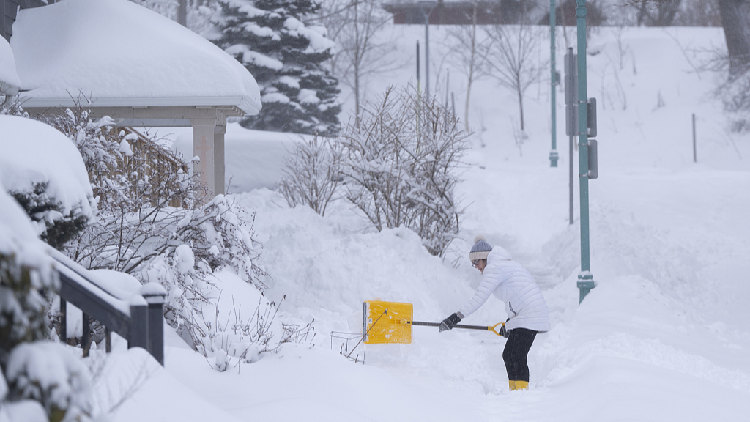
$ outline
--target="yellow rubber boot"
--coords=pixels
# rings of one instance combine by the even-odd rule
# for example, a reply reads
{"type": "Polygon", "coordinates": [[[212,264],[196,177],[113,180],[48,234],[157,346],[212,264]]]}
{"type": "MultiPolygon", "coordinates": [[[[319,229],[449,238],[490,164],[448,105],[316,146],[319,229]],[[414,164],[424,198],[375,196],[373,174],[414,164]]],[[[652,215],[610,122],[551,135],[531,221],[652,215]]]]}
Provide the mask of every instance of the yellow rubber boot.
{"type": "Polygon", "coordinates": [[[518,381],[514,381],[515,385],[515,390],[528,390],[528,383],[527,381],[523,381],[517,380],[518,381]]]}
{"type": "Polygon", "coordinates": [[[511,391],[516,390],[516,381],[510,380],[509,381],[509,390],[511,391]]]}

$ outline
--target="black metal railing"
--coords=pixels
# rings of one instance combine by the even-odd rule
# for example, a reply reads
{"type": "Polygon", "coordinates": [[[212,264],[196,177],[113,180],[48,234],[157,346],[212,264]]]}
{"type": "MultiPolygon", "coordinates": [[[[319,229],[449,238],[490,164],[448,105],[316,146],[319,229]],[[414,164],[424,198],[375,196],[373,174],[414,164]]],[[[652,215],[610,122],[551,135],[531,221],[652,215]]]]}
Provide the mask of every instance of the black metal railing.
{"type": "Polygon", "coordinates": [[[51,251],[51,257],[55,259],[60,281],[60,308],[61,320],[59,337],[62,342],[67,342],[67,302],[83,311],[83,331],[81,343],[84,357],[88,357],[90,346],[90,325],[92,320],[98,320],[105,328],[105,352],[111,352],[111,332],[115,332],[127,340],[128,348],[141,347],[148,351],[160,364],[164,366],[164,341],[163,318],[164,290],[159,287],[145,285],[138,294],[125,298],[112,293],[92,279],[85,269],[58,251],[51,251]]]}

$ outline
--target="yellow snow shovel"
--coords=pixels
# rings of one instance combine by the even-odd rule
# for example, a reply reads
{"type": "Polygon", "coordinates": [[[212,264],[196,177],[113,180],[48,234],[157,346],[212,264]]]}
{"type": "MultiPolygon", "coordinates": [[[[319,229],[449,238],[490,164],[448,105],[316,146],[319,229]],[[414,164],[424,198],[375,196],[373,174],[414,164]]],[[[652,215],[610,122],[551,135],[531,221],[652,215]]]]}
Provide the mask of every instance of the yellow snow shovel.
{"type": "MultiPolygon", "coordinates": [[[[409,303],[399,303],[374,300],[368,300],[363,303],[363,331],[365,344],[408,344],[412,343],[411,329],[413,325],[438,327],[440,322],[425,322],[413,321],[413,305],[409,303]]],[[[492,326],[462,325],[457,325],[453,328],[491,331],[500,337],[501,335],[496,328],[505,324],[499,323],[492,326]]]]}

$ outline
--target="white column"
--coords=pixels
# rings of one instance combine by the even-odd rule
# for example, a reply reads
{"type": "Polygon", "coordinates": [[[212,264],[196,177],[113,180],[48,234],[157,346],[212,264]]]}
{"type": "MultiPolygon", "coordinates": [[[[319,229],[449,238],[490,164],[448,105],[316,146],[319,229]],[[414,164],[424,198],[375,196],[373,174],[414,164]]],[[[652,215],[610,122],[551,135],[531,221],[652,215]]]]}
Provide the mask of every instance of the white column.
{"type": "MultiPolygon", "coordinates": [[[[216,175],[215,160],[215,138],[216,118],[212,119],[191,119],[191,124],[193,128],[193,156],[199,158],[199,162],[193,161],[193,172],[200,172],[200,180],[212,193],[213,197],[216,193],[216,184],[215,179],[216,175]]],[[[222,137],[222,151],[223,149],[223,135],[222,137]]]]}
{"type": "Polygon", "coordinates": [[[214,194],[217,195],[226,193],[225,188],[225,140],[226,126],[222,125],[222,126],[216,125],[214,133],[214,155],[215,185],[214,194]]]}

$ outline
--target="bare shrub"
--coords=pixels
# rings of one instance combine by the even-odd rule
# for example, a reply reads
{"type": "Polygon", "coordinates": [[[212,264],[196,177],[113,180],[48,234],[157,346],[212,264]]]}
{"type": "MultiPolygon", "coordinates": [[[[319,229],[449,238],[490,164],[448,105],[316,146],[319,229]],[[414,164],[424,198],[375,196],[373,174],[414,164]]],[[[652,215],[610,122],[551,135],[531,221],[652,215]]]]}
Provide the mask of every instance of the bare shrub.
{"type": "Polygon", "coordinates": [[[415,231],[431,254],[440,256],[458,231],[460,216],[463,212],[453,191],[459,180],[456,171],[467,148],[466,139],[468,134],[459,127],[459,122],[451,113],[447,113],[434,99],[419,98],[412,86],[398,92],[391,86],[377,102],[365,104],[362,108],[359,124],[348,124],[337,140],[343,148],[343,160],[342,173],[345,177],[345,198],[361,210],[378,231],[403,226],[415,231]]]}
{"type": "Polygon", "coordinates": [[[253,313],[247,318],[243,317],[241,311],[235,306],[227,313],[222,313],[219,306],[214,307],[214,315],[203,315],[193,320],[191,325],[187,327],[194,344],[194,349],[203,354],[205,358],[213,357],[213,362],[209,359],[209,364],[218,371],[223,372],[232,364],[238,367],[243,363],[252,363],[258,361],[263,353],[276,353],[287,343],[311,343],[315,334],[311,322],[303,326],[279,323],[276,318],[281,303],[269,302],[261,296],[253,313]]]}
{"type": "Polygon", "coordinates": [[[279,189],[291,208],[297,205],[307,205],[323,217],[328,204],[335,199],[336,190],[342,180],[340,175],[341,165],[341,151],[339,145],[326,138],[321,138],[316,135],[311,140],[298,142],[287,158],[285,164],[284,174],[279,183],[279,189]]]}

